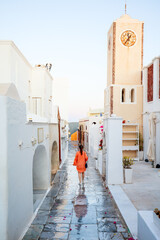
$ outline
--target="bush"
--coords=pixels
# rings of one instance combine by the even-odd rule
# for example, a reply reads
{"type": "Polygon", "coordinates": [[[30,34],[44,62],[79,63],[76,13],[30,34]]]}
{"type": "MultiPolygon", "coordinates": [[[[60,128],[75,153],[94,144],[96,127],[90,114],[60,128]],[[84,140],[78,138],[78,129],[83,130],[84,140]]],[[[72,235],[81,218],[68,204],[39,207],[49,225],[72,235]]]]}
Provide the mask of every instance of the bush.
{"type": "Polygon", "coordinates": [[[130,166],[134,164],[133,159],[127,156],[124,156],[123,159],[123,166],[125,169],[129,169],[132,167],[130,166]]]}

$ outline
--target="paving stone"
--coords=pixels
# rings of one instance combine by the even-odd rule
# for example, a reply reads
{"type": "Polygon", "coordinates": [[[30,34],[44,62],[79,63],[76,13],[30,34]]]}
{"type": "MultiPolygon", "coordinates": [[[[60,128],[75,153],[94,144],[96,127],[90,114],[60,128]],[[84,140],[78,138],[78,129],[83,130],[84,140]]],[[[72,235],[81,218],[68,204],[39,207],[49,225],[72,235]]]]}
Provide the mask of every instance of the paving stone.
{"type": "Polygon", "coordinates": [[[55,209],[57,210],[53,209],[50,211],[50,216],[61,216],[72,215],[72,210],[60,209],[55,209]]]}
{"type": "Polygon", "coordinates": [[[107,213],[105,217],[97,218],[97,219],[98,224],[100,222],[103,220],[105,221],[106,220],[109,222],[111,222],[122,225],[123,227],[123,225],[120,219],[116,217],[116,218],[109,217],[111,216],[109,214],[107,218],[107,213]]]}
{"type": "Polygon", "coordinates": [[[103,205],[105,204],[100,204],[96,206],[97,212],[99,214],[104,214],[102,213],[107,212],[107,210],[114,216],[112,217],[117,217],[117,213],[114,207],[112,206],[114,205],[107,204],[103,205]]]}
{"type": "Polygon", "coordinates": [[[124,239],[128,240],[128,238],[131,238],[131,234],[127,232],[123,232],[121,233],[124,238],[124,239]]]}
{"type": "Polygon", "coordinates": [[[97,208],[97,216],[98,218],[103,217],[116,218],[117,216],[115,209],[112,207],[105,207],[104,209],[103,207],[103,211],[101,207],[101,209],[99,208],[97,208]]]}
{"type": "Polygon", "coordinates": [[[108,190],[103,185],[102,179],[95,168],[95,160],[89,157],[89,166],[85,174],[85,182],[84,187],[78,187],[78,175],[75,167],[73,167],[73,161],[77,149],[76,145],[71,147],[71,143],[69,143],[69,149],[68,161],[64,163],[62,169],[58,171],[54,179],[52,187],[46,198],[40,208],[37,215],[23,240],[61,240],[59,239],[68,240],[120,240],[127,240],[130,236],[128,233],[127,229],[120,217],[114,203],[111,195],[108,190]]]}
{"type": "Polygon", "coordinates": [[[42,225],[31,225],[24,237],[23,240],[32,240],[30,239],[34,240],[38,240],[39,237],[42,231],[44,226],[42,225]]]}
{"type": "Polygon", "coordinates": [[[96,208],[92,206],[84,205],[74,205],[74,209],[72,219],[72,223],[87,224],[87,223],[90,224],[96,224],[97,222],[96,212],[96,208]]]}
{"type": "Polygon", "coordinates": [[[47,197],[51,197],[55,198],[58,194],[60,187],[61,186],[55,186],[55,188],[53,184],[51,191],[50,189],[50,191],[47,195],[47,197]]]}
{"type": "Polygon", "coordinates": [[[71,192],[69,192],[65,190],[65,191],[62,192],[58,194],[57,199],[56,197],[57,202],[59,200],[70,200],[70,202],[73,198],[74,200],[75,194],[75,192],[71,194],[69,193],[71,192]]]}
{"type": "Polygon", "coordinates": [[[42,232],[41,237],[40,235],[40,239],[55,240],[53,239],[67,240],[68,236],[68,233],[60,232],[51,232],[53,233],[49,232],[42,232]]]}
{"type": "Polygon", "coordinates": [[[98,235],[97,224],[71,224],[71,230],[69,236],[69,240],[80,239],[98,239],[98,235]]]}
{"type": "Polygon", "coordinates": [[[69,232],[69,228],[70,230],[69,225],[70,224],[46,224],[43,230],[43,231],[47,232],[51,231],[49,232],[69,232]]]}
{"type": "Polygon", "coordinates": [[[56,201],[52,198],[54,197],[46,197],[40,208],[40,210],[50,210],[53,206],[55,202],[56,201]]]}
{"type": "Polygon", "coordinates": [[[120,233],[125,232],[126,232],[126,228],[122,226],[124,225],[121,224],[116,224],[117,230],[117,232],[122,232],[120,233]]]}
{"type": "Polygon", "coordinates": [[[49,217],[47,222],[50,223],[55,223],[70,224],[71,222],[71,216],[52,216],[54,217],[49,217]]]}
{"type": "Polygon", "coordinates": [[[50,211],[43,211],[39,210],[37,215],[33,222],[31,223],[34,225],[42,224],[42,225],[46,224],[48,218],[49,212],[50,211]]]}
{"type": "Polygon", "coordinates": [[[124,239],[120,233],[113,233],[103,232],[99,232],[99,240],[124,240],[124,239]]]}
{"type": "Polygon", "coordinates": [[[116,225],[115,223],[111,222],[109,222],[107,218],[102,218],[104,219],[100,219],[98,222],[98,230],[101,232],[117,232],[116,225]]]}
{"type": "Polygon", "coordinates": [[[69,199],[56,199],[55,202],[56,205],[73,205],[74,201],[75,200],[71,198],[69,199]]]}
{"type": "Polygon", "coordinates": [[[64,205],[60,204],[55,204],[51,210],[67,210],[71,211],[73,209],[73,205],[69,204],[69,205],[62,204],[64,205]]]}

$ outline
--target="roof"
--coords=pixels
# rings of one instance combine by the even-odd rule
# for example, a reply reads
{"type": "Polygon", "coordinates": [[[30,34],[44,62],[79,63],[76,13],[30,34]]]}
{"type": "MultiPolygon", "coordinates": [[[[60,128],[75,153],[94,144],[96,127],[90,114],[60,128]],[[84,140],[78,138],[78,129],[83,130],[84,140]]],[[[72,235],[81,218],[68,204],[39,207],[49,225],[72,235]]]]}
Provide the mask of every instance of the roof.
{"type": "Polygon", "coordinates": [[[113,22],[124,22],[131,23],[135,23],[144,22],[142,21],[137,20],[139,19],[134,19],[129,16],[128,14],[125,14],[123,15],[115,21],[113,22]]]}

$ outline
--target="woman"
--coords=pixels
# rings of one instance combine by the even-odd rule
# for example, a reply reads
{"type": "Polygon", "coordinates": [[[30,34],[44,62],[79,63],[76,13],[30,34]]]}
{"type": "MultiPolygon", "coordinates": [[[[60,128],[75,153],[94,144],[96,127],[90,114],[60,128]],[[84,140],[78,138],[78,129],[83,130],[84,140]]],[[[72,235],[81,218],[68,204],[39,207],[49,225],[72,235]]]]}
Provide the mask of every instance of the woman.
{"type": "Polygon", "coordinates": [[[79,180],[79,184],[81,187],[81,181],[84,185],[84,173],[86,170],[86,169],[85,165],[88,159],[88,157],[86,153],[86,152],[83,151],[83,145],[79,145],[79,151],[76,153],[73,165],[77,167],[78,174],[79,180]]]}

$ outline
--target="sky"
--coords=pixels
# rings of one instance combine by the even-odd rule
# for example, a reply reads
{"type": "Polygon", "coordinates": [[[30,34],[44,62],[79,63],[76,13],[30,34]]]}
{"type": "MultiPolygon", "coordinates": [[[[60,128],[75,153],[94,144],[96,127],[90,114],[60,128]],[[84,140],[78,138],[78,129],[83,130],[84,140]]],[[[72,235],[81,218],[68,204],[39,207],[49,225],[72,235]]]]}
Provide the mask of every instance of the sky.
{"type": "MultiPolygon", "coordinates": [[[[52,63],[52,68],[51,73],[54,79],[59,78],[64,78],[69,80],[69,121],[77,121],[81,118],[86,117],[89,107],[94,108],[103,108],[104,102],[104,90],[106,86],[107,76],[107,33],[113,21],[117,19],[124,14],[125,4],[125,0],[33,0],[0,0],[0,40],[12,40],[27,59],[32,65],[39,64],[52,63]]],[[[149,64],[153,58],[160,55],[160,30],[159,26],[160,22],[160,0],[126,0],[127,4],[127,14],[136,19],[144,21],[144,66],[149,64]]]]}

